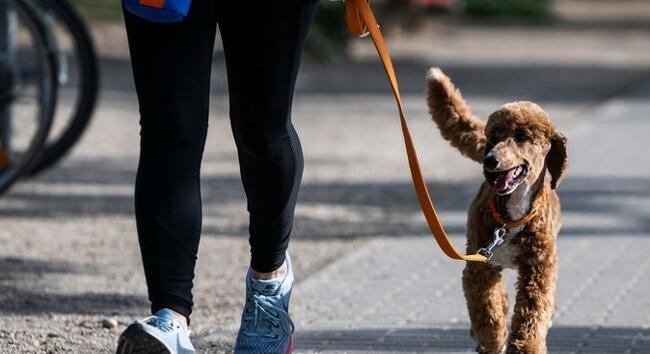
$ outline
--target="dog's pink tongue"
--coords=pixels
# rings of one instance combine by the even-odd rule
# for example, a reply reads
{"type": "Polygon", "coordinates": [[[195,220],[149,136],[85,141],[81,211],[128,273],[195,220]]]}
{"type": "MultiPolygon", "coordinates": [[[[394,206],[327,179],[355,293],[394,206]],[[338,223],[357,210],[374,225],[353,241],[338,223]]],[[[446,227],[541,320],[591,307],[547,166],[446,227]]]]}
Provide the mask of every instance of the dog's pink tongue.
{"type": "Polygon", "coordinates": [[[515,175],[516,168],[514,168],[504,172],[498,176],[494,183],[494,188],[499,192],[501,192],[507,190],[509,186],[509,184],[514,178],[514,173],[515,175]]]}

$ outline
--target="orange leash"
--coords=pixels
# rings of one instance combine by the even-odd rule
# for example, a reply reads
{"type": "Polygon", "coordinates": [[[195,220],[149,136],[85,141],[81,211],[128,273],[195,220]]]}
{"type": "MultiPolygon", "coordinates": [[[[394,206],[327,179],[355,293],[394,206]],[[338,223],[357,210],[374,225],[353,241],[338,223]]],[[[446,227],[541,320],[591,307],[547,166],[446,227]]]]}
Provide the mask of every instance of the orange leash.
{"type": "Polygon", "coordinates": [[[460,260],[486,262],[486,257],[479,254],[463,255],[453,246],[441,223],[431,198],[421,170],[416,151],[408,125],[407,120],[399,90],[396,74],[389,54],[373,13],[370,8],[367,0],[346,0],[345,5],[346,22],[350,33],[356,35],[364,35],[369,34],[375,46],[386,73],[397,104],[411,174],[416,193],[425,218],[433,236],[442,250],[448,257],[460,260]]]}

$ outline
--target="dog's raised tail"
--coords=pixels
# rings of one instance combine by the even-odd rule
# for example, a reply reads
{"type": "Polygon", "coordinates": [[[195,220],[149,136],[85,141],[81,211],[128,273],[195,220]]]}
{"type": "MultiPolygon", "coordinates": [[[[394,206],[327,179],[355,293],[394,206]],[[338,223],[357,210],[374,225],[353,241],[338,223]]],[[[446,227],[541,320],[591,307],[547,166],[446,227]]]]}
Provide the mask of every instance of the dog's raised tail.
{"type": "Polygon", "coordinates": [[[482,162],[484,155],[484,151],[486,140],[484,130],[485,126],[485,122],[478,117],[474,116],[462,97],[460,91],[456,89],[449,78],[438,68],[432,68],[427,72],[426,81],[427,101],[432,118],[439,128],[444,139],[448,141],[464,155],[478,162],[482,162]]]}

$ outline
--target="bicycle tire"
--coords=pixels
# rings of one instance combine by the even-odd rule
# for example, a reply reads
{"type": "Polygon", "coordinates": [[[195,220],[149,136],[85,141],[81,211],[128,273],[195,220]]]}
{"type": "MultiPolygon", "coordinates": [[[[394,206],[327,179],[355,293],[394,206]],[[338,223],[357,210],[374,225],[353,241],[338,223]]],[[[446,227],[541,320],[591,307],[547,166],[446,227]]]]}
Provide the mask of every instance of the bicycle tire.
{"type": "Polygon", "coordinates": [[[48,78],[42,78],[40,82],[38,120],[38,128],[30,141],[29,146],[22,155],[22,160],[0,174],[0,195],[7,191],[11,186],[15,182],[31,169],[42,153],[49,131],[54,113],[58,87],[56,79],[57,72],[57,64],[55,56],[51,50],[52,42],[45,25],[41,20],[37,9],[24,0],[4,0],[16,11],[30,32],[35,44],[43,55],[45,69],[49,72],[48,78]]]}
{"type": "Polygon", "coordinates": [[[33,176],[51,167],[66,155],[78,141],[85,131],[91,119],[97,100],[99,85],[99,71],[96,52],[86,24],[74,6],[67,0],[36,0],[35,2],[43,9],[53,11],[54,15],[60,20],[74,40],[74,46],[79,65],[79,96],[72,114],[68,119],[68,123],[61,134],[53,141],[47,140],[42,155],[27,173],[28,176],[33,176]]]}

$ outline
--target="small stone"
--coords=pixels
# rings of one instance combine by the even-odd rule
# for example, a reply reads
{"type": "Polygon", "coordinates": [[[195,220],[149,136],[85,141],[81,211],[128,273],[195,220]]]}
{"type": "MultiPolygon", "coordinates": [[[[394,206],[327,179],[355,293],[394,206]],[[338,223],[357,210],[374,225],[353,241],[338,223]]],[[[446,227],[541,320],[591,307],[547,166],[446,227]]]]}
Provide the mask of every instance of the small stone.
{"type": "Polygon", "coordinates": [[[47,334],[47,337],[51,338],[55,338],[60,337],[60,335],[56,333],[51,332],[47,334]]]}
{"type": "Polygon", "coordinates": [[[91,323],[88,321],[83,321],[77,324],[79,325],[77,326],[88,329],[92,329],[93,327],[92,323],[91,323]]]}
{"type": "Polygon", "coordinates": [[[110,318],[106,318],[101,321],[102,327],[105,328],[112,329],[117,327],[118,326],[118,322],[116,319],[110,318]]]}

